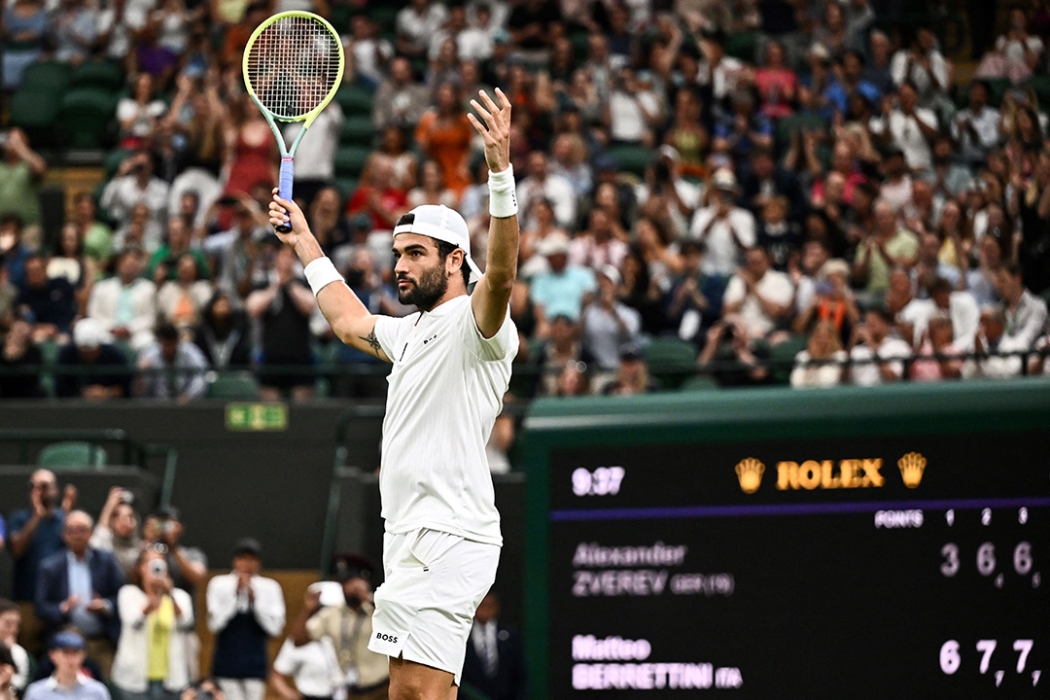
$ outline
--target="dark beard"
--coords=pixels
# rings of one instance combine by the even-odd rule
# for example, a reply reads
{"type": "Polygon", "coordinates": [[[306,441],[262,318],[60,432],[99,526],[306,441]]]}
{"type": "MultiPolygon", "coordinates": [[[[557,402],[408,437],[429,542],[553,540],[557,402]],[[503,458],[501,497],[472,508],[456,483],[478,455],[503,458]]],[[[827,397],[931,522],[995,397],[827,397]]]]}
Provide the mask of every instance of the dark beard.
{"type": "MultiPolygon", "coordinates": [[[[407,305],[416,305],[419,309],[427,311],[433,308],[436,304],[446,293],[448,286],[448,277],[442,264],[424,271],[419,278],[418,282],[413,284],[407,291],[398,290],[398,298],[401,303],[407,305]]],[[[409,278],[401,276],[398,281],[409,278]]]]}
{"type": "Polygon", "coordinates": [[[345,600],[347,604],[350,608],[355,610],[359,609],[362,603],[363,602],[361,598],[355,595],[346,595],[345,600]]]}

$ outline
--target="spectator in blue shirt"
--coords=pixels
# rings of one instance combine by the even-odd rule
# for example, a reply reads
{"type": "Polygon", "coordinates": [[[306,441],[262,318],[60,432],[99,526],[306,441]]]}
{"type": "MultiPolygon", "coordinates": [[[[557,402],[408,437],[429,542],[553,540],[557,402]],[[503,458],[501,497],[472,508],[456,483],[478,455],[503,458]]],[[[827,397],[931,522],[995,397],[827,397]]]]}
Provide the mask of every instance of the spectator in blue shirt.
{"type": "Polygon", "coordinates": [[[68,485],[60,503],[56,477],[53,472],[42,468],[32,474],[29,485],[32,508],[16,511],[10,518],[8,541],[14,563],[14,582],[13,599],[20,602],[32,602],[35,592],[38,568],[41,561],[62,549],[62,535],[66,513],[73,507],[76,499],[76,489],[68,485]]]}
{"type": "Polygon", "coordinates": [[[68,341],[72,323],[78,312],[75,287],[64,277],[49,278],[47,274],[47,262],[42,255],[35,253],[28,256],[24,263],[24,280],[16,303],[22,310],[23,315],[33,324],[32,337],[34,342],[52,341],[63,343],[68,341]]]}
{"type": "Polygon", "coordinates": [[[56,635],[52,642],[49,658],[54,665],[54,673],[49,677],[35,682],[29,685],[24,695],[24,700],[111,700],[111,695],[104,684],[85,675],[82,670],[86,657],[86,645],[84,639],[77,632],[65,631],[56,635]]]}
{"type": "Polygon", "coordinates": [[[596,289],[597,283],[593,272],[590,268],[568,264],[569,238],[562,233],[554,232],[545,237],[538,247],[538,252],[547,258],[550,269],[545,273],[537,275],[533,280],[530,294],[535,310],[537,326],[536,337],[545,338],[549,336],[549,320],[557,316],[564,316],[574,323],[579,320],[585,298],[596,289]]]}
{"type": "Polygon", "coordinates": [[[732,110],[717,122],[714,131],[713,150],[718,153],[730,154],[735,162],[743,162],[755,148],[773,148],[773,133],[771,121],[755,109],[755,100],[753,92],[747,88],[739,88],[732,94],[732,110]]]}

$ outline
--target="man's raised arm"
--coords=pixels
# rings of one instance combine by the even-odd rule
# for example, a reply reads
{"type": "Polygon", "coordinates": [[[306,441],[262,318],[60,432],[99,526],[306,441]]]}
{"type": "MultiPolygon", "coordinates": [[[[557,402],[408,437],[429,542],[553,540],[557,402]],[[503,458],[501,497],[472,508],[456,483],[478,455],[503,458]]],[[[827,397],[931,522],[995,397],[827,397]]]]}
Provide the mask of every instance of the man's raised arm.
{"type": "Polygon", "coordinates": [[[292,230],[287,233],[274,232],[282,242],[293,247],[305,269],[307,280],[316,296],[321,310],[338,338],[344,343],[364,352],[371,354],[384,361],[390,361],[381,347],[374,331],[376,319],[347,285],[330,260],[325,256],[309,228],[302,211],[295,203],[280,198],[274,188],[274,195],[269,207],[270,223],[275,227],[281,224],[290,224],[292,230]]]}
{"type": "Polygon", "coordinates": [[[510,162],[510,144],[511,102],[500,89],[496,87],[496,95],[500,102],[499,107],[483,90],[478,93],[484,105],[473,99],[470,103],[480,116],[481,120],[469,113],[467,118],[484,140],[485,155],[489,170],[489,207],[491,216],[485,272],[472,294],[471,304],[477,327],[485,338],[492,338],[503,325],[516,276],[519,238],[519,232],[513,173],[510,162]]]}

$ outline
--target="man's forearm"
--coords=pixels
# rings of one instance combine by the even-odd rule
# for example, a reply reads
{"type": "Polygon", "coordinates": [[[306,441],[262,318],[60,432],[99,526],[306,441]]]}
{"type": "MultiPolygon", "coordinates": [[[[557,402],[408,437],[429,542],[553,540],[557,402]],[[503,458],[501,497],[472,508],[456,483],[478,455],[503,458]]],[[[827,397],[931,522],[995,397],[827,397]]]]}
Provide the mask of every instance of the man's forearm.
{"type": "Polygon", "coordinates": [[[12,533],[10,537],[11,553],[14,558],[18,559],[23,556],[34,533],[40,521],[40,516],[34,513],[30,519],[22,529],[17,532],[12,533]]]}
{"type": "Polygon", "coordinates": [[[491,219],[490,225],[485,276],[490,288],[494,290],[503,289],[509,289],[516,277],[519,243],[519,230],[518,217],[516,215],[509,217],[491,219]]]}

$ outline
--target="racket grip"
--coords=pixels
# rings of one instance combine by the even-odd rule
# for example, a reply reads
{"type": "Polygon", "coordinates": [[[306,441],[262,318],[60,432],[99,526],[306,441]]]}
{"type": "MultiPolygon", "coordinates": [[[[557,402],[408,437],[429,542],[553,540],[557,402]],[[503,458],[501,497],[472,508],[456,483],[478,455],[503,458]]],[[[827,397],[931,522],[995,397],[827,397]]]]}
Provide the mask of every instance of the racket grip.
{"type": "MultiPolygon", "coordinates": [[[[285,156],[281,158],[279,174],[278,193],[281,198],[290,201],[292,200],[293,190],[294,168],[294,158],[289,156],[285,156]]],[[[288,224],[283,224],[276,227],[277,230],[283,233],[289,232],[292,227],[288,224]]]]}

